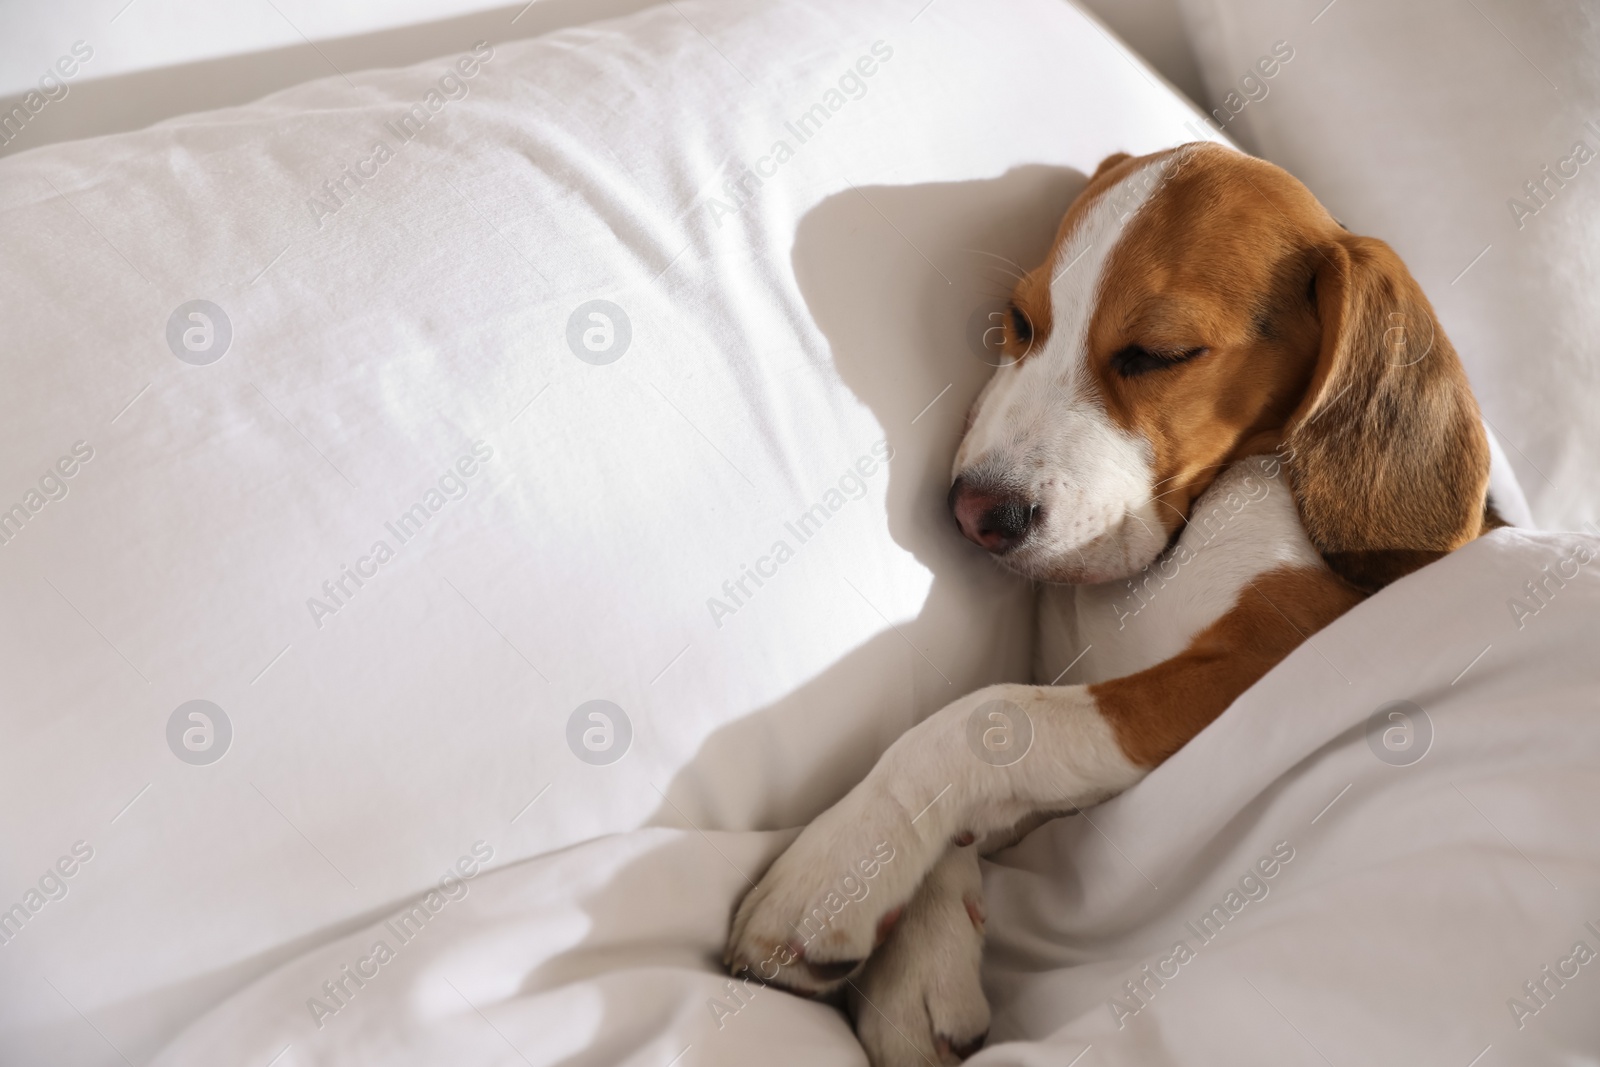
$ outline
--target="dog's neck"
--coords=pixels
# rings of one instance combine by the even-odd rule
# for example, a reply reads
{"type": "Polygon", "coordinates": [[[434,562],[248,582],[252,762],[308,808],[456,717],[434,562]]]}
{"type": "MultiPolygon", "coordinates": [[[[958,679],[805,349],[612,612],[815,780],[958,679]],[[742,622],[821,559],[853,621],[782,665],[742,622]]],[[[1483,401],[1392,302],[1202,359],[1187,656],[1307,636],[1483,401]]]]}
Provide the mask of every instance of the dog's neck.
{"type": "Polygon", "coordinates": [[[1041,684],[1087,684],[1130,675],[1178,655],[1196,635],[1222,618],[1252,581],[1277,568],[1319,566],[1322,562],[1303,530],[1283,465],[1272,457],[1258,455],[1233,464],[1194,502],[1187,523],[1174,543],[1134,578],[1095,585],[1045,585],[1039,598],[1034,680],[1041,684]]]}

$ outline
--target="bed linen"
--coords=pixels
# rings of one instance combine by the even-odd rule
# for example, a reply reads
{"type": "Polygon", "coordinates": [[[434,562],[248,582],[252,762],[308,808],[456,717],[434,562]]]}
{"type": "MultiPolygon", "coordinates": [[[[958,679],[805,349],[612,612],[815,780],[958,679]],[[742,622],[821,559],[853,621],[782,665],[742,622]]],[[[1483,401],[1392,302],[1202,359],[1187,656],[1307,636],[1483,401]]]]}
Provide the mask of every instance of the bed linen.
{"type": "Polygon", "coordinates": [[[737,833],[796,827],[841,795],[903,730],[965,690],[1027,674],[1029,592],[968,551],[943,514],[943,486],[965,409],[990,369],[981,338],[1015,264],[1038,261],[1065,206],[1103,156],[1187,141],[1196,114],[1087,16],[1057,1],[681,2],[527,41],[486,41],[408,69],[333,76],[238,108],[180,117],[143,131],[38,148],[0,159],[0,316],[7,334],[7,386],[0,400],[0,672],[5,679],[0,790],[0,901],[15,911],[0,948],[0,1062],[143,1064],[202,1013],[286,962],[351,934],[450,876],[474,888],[441,922],[485,899],[486,872],[648,826],[737,833]]]}
{"type": "MultiPolygon", "coordinates": [[[[861,1063],[844,1021],[824,1005],[730,989],[715,965],[731,901],[800,824],[844,792],[897,734],[962,690],[1026,675],[1028,594],[973,555],[942,519],[942,485],[965,407],[988,372],[981,334],[1010,268],[1040,256],[1058,215],[1102,156],[1191,140],[1197,116],[1088,18],[1048,0],[837,3],[685,2],[527,42],[493,43],[402,71],[355,73],[133,134],[50,147],[0,161],[0,302],[15,373],[0,401],[0,476],[14,517],[0,549],[6,744],[0,751],[0,899],[28,913],[0,931],[0,1061],[49,1064],[861,1063]]],[[[1595,913],[1591,565],[1536,599],[1523,586],[1576,559],[1574,538],[1505,532],[1411,578],[1315,638],[1139,790],[1082,818],[1056,823],[988,866],[996,1043],[980,1062],[1418,1062],[1417,1049],[1568,1064],[1594,1041],[1587,963],[1544,1003],[1522,986],[1564,966],[1595,913]],[[1126,990],[1281,842],[1295,852],[1146,1006],[1126,990]],[[1380,760],[1365,723],[1398,698],[1424,705],[1437,737],[1419,765],[1380,760]]]]}
{"type": "MultiPolygon", "coordinates": [[[[1500,530],[1385,589],[1301,646],[1175,756],[1121,797],[1045,827],[984,864],[989,919],[985,982],[995,1011],[990,1044],[971,1065],[1028,1065],[1562,1064],[1600,1063],[1600,685],[1592,635],[1600,621],[1600,537],[1500,530]]],[[[164,1067],[276,1061],[279,1065],[493,1063],[604,1065],[865,1064],[841,1016],[826,1006],[765,988],[742,989],[717,967],[730,907],[792,834],[733,834],[657,829],[618,835],[485,874],[403,944],[391,916],[282,968],[214,1011],[153,1062],[164,1067]],[[377,958],[379,942],[397,953],[358,988],[344,968],[377,958]]]]}

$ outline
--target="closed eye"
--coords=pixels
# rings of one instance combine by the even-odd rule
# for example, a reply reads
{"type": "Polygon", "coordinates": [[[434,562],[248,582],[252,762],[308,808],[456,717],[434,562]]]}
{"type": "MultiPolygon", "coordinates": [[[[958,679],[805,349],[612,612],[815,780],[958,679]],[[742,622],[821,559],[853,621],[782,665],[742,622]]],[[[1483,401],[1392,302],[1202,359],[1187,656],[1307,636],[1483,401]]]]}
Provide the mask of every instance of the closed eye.
{"type": "Polygon", "coordinates": [[[1026,347],[1030,345],[1033,339],[1033,330],[1031,322],[1023,311],[1013,302],[1008,307],[1010,317],[1015,337],[1019,343],[1026,347]]]}
{"type": "Polygon", "coordinates": [[[1197,358],[1207,353],[1207,348],[1199,347],[1179,352],[1154,352],[1138,345],[1129,345],[1113,354],[1110,361],[1112,369],[1123,378],[1133,378],[1150,372],[1168,369],[1197,358]]]}

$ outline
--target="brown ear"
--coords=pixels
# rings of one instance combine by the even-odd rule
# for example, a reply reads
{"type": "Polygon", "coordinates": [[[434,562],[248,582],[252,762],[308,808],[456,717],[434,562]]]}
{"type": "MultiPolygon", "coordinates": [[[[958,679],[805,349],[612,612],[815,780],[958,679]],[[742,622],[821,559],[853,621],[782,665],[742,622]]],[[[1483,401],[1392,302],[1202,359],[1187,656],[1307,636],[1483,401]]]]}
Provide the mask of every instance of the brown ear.
{"type": "Polygon", "coordinates": [[[1393,250],[1376,239],[1342,235],[1316,250],[1313,288],[1321,334],[1318,358],[1307,393],[1287,425],[1285,451],[1296,501],[1309,538],[1336,573],[1361,590],[1372,592],[1471,540],[1482,530],[1490,458],[1479,412],[1464,371],[1422,291],[1393,250]]]}

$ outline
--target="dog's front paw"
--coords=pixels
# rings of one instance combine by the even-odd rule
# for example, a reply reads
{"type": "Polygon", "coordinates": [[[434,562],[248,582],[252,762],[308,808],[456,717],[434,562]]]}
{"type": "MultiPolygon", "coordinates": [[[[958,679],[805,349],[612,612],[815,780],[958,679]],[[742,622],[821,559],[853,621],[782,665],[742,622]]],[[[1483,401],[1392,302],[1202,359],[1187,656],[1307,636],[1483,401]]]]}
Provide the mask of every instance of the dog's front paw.
{"type": "Polygon", "coordinates": [[[747,972],[759,980],[810,996],[831,992],[857,973],[875,948],[886,938],[926,871],[915,829],[905,810],[889,796],[860,788],[813,822],[767,872],[759,884],[740,902],[724,958],[733,973],[747,972]]]}
{"type": "Polygon", "coordinates": [[[980,873],[975,848],[952,848],[923,882],[889,940],[852,983],[848,998],[857,1033],[874,1067],[921,1067],[957,1064],[981,1048],[989,1027],[990,1012],[980,984],[983,914],[980,873]]]}

